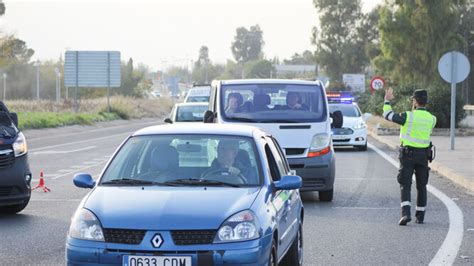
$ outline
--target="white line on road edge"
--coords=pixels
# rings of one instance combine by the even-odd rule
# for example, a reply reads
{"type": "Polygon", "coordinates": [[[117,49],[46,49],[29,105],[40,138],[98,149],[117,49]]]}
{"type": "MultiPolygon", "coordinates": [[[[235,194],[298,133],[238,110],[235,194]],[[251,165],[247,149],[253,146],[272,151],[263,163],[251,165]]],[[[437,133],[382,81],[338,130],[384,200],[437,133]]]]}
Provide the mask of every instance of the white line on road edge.
{"type": "Polygon", "coordinates": [[[34,149],[30,149],[29,152],[36,152],[58,147],[71,145],[81,143],[99,140],[106,139],[107,139],[118,136],[122,136],[126,135],[127,136],[132,134],[133,133],[129,133],[125,132],[126,133],[121,133],[110,135],[105,136],[96,138],[92,138],[83,140],[65,143],[54,145],[47,146],[39,148],[34,149]]]}
{"type": "Polygon", "coordinates": [[[96,148],[96,146],[89,146],[82,148],[73,150],[61,151],[48,150],[44,151],[32,152],[31,155],[46,154],[66,154],[71,153],[88,150],[96,148]]]}
{"type": "MultiPolygon", "coordinates": [[[[457,256],[462,242],[464,230],[463,227],[463,214],[461,210],[452,199],[432,185],[427,185],[428,191],[440,200],[441,200],[448,210],[449,218],[449,230],[443,243],[433,259],[431,261],[429,265],[452,265],[457,256]]],[[[368,142],[368,147],[372,149],[397,168],[399,167],[399,163],[391,157],[373,145],[368,142]]]]}
{"type": "Polygon", "coordinates": [[[92,165],[88,165],[78,169],[75,169],[67,173],[61,175],[55,176],[57,177],[52,178],[53,180],[69,175],[91,168],[98,166],[99,166],[106,163],[107,161],[108,160],[104,160],[96,164],[92,165]]]}

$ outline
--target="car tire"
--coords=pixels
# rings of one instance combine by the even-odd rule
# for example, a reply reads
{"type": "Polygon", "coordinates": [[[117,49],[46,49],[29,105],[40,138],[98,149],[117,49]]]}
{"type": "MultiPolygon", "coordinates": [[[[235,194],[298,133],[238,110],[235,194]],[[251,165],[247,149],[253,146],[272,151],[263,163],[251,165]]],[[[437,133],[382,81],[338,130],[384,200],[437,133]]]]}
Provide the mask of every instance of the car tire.
{"type": "Polygon", "coordinates": [[[367,151],[367,143],[364,144],[366,145],[362,145],[354,146],[360,151],[367,151]]]}
{"type": "Polygon", "coordinates": [[[301,221],[299,223],[299,227],[298,232],[293,242],[284,259],[281,264],[281,265],[286,266],[302,266],[303,264],[303,229],[301,221]]]}
{"type": "Polygon", "coordinates": [[[30,198],[28,198],[25,202],[21,204],[8,206],[4,206],[0,207],[0,214],[15,214],[22,211],[28,205],[30,198]]]}
{"type": "Polygon", "coordinates": [[[333,189],[325,191],[319,191],[319,200],[325,202],[329,202],[333,200],[333,189]]]}
{"type": "Polygon", "coordinates": [[[272,242],[270,256],[268,261],[268,265],[271,266],[278,266],[277,249],[275,239],[273,239],[272,242]]]}

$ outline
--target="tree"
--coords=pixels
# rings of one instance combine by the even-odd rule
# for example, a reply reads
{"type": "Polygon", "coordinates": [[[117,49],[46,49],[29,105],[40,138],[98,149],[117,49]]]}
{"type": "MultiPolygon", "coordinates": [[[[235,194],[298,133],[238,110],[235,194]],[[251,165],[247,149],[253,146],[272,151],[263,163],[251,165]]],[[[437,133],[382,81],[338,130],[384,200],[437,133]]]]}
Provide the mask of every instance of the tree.
{"type": "Polygon", "coordinates": [[[409,84],[417,84],[421,86],[428,86],[436,79],[440,80],[437,70],[438,61],[442,54],[450,50],[462,47],[463,41],[461,37],[456,31],[459,24],[460,15],[455,2],[451,0],[425,1],[401,0],[387,4],[381,8],[379,25],[381,40],[381,53],[373,60],[377,70],[385,76],[398,83],[409,84]]]}
{"type": "Polygon", "coordinates": [[[464,100],[464,104],[474,104],[474,67],[472,64],[474,64],[474,3],[470,5],[461,6],[460,11],[461,14],[460,19],[460,23],[458,31],[459,35],[463,37],[464,41],[464,46],[461,51],[466,55],[471,63],[471,72],[465,82],[463,83],[462,94],[464,100]]]}
{"type": "Polygon", "coordinates": [[[240,63],[244,63],[252,60],[256,60],[262,57],[262,48],[264,44],[263,37],[263,32],[258,24],[250,27],[249,31],[244,27],[240,27],[236,29],[236,35],[232,43],[231,48],[233,54],[236,61],[240,63]]]}
{"type": "Polygon", "coordinates": [[[244,68],[243,69],[245,78],[270,78],[274,69],[272,62],[264,59],[262,60],[248,61],[248,62],[244,64],[244,68]]]}
{"type": "Polygon", "coordinates": [[[28,63],[30,60],[34,53],[33,49],[27,47],[25,42],[12,36],[8,36],[0,39],[0,66],[4,66],[3,67],[17,63],[28,63]]]}
{"type": "Polygon", "coordinates": [[[285,64],[292,65],[314,65],[316,64],[316,60],[314,55],[311,51],[305,50],[301,55],[297,53],[294,54],[291,58],[292,59],[287,59],[283,60],[284,65],[285,64]]]}
{"type": "Polygon", "coordinates": [[[361,73],[370,61],[365,52],[365,42],[359,34],[361,21],[363,17],[360,5],[360,0],[313,0],[313,3],[320,15],[320,29],[314,26],[312,36],[312,42],[316,47],[315,55],[317,63],[325,69],[328,76],[335,81],[340,81],[343,73],[361,73]]]}
{"type": "Polygon", "coordinates": [[[210,63],[209,54],[209,50],[207,46],[201,46],[200,50],[199,51],[199,55],[198,59],[195,64],[195,67],[199,68],[207,65],[210,63]]]}

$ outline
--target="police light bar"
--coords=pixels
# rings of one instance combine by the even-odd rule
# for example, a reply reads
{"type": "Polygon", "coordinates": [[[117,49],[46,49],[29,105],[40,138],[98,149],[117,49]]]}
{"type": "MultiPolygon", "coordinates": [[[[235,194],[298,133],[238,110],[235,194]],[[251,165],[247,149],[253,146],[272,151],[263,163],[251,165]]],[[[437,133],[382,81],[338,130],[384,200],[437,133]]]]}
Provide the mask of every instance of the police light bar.
{"type": "Polygon", "coordinates": [[[327,96],[328,102],[333,103],[345,103],[349,104],[353,102],[354,99],[351,93],[349,92],[328,92],[326,96],[327,96]]]}

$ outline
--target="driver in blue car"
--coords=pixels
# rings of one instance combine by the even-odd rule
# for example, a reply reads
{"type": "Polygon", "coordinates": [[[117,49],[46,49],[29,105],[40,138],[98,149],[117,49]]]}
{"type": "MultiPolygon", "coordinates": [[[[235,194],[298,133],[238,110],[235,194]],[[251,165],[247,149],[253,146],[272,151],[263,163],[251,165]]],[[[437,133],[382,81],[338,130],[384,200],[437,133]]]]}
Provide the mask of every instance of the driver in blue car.
{"type": "Polygon", "coordinates": [[[254,185],[259,183],[258,175],[255,168],[251,165],[249,156],[247,151],[239,148],[239,142],[234,140],[222,140],[218,142],[217,153],[217,157],[211,164],[211,166],[202,176],[218,175],[220,179],[226,180],[231,183],[238,183],[248,185],[254,185]]]}

